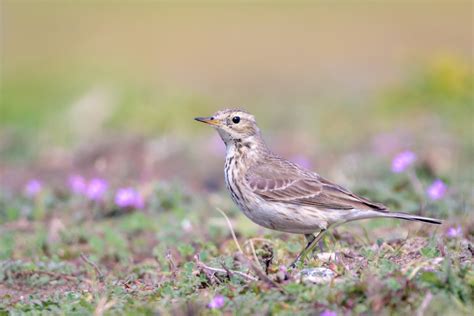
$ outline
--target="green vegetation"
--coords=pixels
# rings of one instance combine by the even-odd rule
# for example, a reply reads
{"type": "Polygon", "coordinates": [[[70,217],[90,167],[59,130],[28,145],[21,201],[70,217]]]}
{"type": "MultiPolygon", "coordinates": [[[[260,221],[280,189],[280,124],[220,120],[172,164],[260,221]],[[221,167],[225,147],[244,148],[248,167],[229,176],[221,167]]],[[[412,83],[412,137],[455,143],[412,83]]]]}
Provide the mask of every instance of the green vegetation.
{"type": "Polygon", "coordinates": [[[29,3],[5,1],[4,53],[0,95],[0,315],[256,315],[467,315],[474,310],[474,233],[473,156],[474,75],[471,61],[461,58],[473,46],[464,43],[472,18],[464,5],[405,4],[341,4],[295,5],[283,0],[276,6],[236,4],[211,6],[144,3],[136,7],[126,3],[29,3]],[[443,219],[441,226],[384,219],[362,221],[341,226],[327,234],[312,257],[292,271],[285,270],[305,244],[304,237],[265,230],[252,223],[233,205],[223,185],[223,147],[216,134],[191,120],[196,116],[208,115],[219,108],[240,106],[254,113],[272,148],[285,157],[304,162],[322,175],[393,209],[443,219]],[[417,156],[412,165],[399,172],[390,170],[394,156],[404,152],[417,156]],[[302,271],[324,271],[329,277],[312,284],[302,271]],[[116,202],[119,188],[137,195],[134,201],[116,202]],[[232,230],[217,209],[223,209],[232,222],[232,230]],[[438,44],[459,55],[442,54],[438,44]],[[92,178],[96,181],[95,191],[90,193],[92,178]]]}
{"type": "MultiPolygon", "coordinates": [[[[14,203],[3,221],[1,239],[0,294],[2,298],[1,309],[25,313],[81,314],[102,311],[112,314],[151,314],[158,311],[171,314],[188,312],[216,314],[226,311],[247,314],[267,312],[280,314],[301,313],[310,314],[328,309],[342,314],[379,313],[411,314],[420,310],[423,300],[430,304],[425,312],[457,315],[471,311],[474,285],[471,238],[474,226],[463,226],[464,234],[457,236],[445,235],[444,231],[435,227],[387,221],[370,221],[338,229],[326,239],[319,253],[336,253],[336,258],[316,257],[306,262],[305,267],[327,267],[337,274],[332,281],[320,285],[301,283],[295,271],[286,273],[279,267],[288,264],[303,244],[302,237],[267,232],[258,239],[255,230],[245,232],[235,225],[239,240],[250,261],[255,259],[249,243],[254,246],[260,266],[267,267],[268,276],[279,287],[272,287],[264,281],[249,281],[235,273],[215,273],[206,269],[201,265],[254,275],[252,268],[237,256],[237,248],[221,215],[204,202],[179,190],[170,188],[165,194],[162,189],[154,192],[155,201],[163,201],[158,205],[151,203],[145,210],[111,215],[107,210],[115,206],[106,204],[101,207],[107,213],[91,216],[91,205],[70,196],[52,201],[42,218],[34,220],[34,213],[21,220],[16,219],[21,215],[14,213],[46,206],[46,198],[35,201],[2,199],[3,203],[14,203]],[[225,296],[225,304],[221,309],[211,310],[206,306],[216,294],[225,296]],[[179,196],[171,203],[165,203],[162,194],[179,196]]],[[[394,199],[402,196],[393,191],[394,199]]]]}

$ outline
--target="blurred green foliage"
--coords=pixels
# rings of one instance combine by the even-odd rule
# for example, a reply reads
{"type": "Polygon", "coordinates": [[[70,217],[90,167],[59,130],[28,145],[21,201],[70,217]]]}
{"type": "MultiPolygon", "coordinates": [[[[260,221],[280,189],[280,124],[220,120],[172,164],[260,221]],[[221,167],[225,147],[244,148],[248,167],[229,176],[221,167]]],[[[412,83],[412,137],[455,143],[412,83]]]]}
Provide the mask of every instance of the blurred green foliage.
{"type": "MultiPolygon", "coordinates": [[[[166,134],[184,134],[190,136],[204,130],[192,122],[193,116],[209,114],[222,107],[205,96],[165,87],[160,88],[144,83],[140,84],[126,80],[119,74],[102,79],[107,85],[90,88],[90,77],[85,73],[72,77],[63,73],[46,73],[37,74],[17,74],[5,77],[2,86],[2,113],[0,120],[5,135],[13,139],[2,150],[2,155],[20,157],[39,146],[58,145],[70,145],[81,141],[81,133],[71,129],[77,128],[98,130],[95,138],[112,133],[143,135],[149,137],[166,134]],[[93,97],[97,89],[110,97],[111,106],[105,108],[104,119],[98,122],[99,126],[94,126],[93,113],[86,112],[76,117],[70,109],[84,98],[93,97]]],[[[258,120],[267,126],[290,133],[315,135],[323,146],[337,145],[347,148],[378,132],[394,129],[406,129],[415,133],[421,133],[417,126],[428,119],[447,131],[454,133],[466,150],[473,151],[472,138],[472,117],[474,94],[472,87],[474,75],[468,65],[452,57],[435,58],[424,65],[397,86],[389,87],[377,95],[363,99],[349,100],[306,99],[293,107],[285,116],[288,120],[282,120],[283,105],[260,103],[244,107],[257,114],[258,120]],[[352,132],[356,127],[357,133],[352,132]]]]}
{"type": "Polygon", "coordinates": [[[465,145],[472,145],[473,128],[472,123],[472,115],[474,111],[474,72],[468,64],[451,56],[443,56],[434,59],[419,69],[417,73],[398,87],[383,93],[381,105],[376,107],[379,112],[380,118],[391,118],[409,126],[416,123],[416,120],[423,120],[423,116],[436,116],[441,122],[441,127],[454,131],[465,145]]]}

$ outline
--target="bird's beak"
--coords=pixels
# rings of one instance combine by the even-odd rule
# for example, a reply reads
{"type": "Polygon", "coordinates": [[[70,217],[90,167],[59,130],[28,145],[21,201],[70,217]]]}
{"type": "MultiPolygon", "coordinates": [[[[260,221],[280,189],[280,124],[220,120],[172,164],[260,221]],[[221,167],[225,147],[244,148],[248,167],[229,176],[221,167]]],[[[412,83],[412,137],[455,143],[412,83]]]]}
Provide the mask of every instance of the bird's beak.
{"type": "Polygon", "coordinates": [[[195,120],[201,122],[211,125],[217,126],[220,125],[218,120],[213,117],[196,117],[195,120]]]}

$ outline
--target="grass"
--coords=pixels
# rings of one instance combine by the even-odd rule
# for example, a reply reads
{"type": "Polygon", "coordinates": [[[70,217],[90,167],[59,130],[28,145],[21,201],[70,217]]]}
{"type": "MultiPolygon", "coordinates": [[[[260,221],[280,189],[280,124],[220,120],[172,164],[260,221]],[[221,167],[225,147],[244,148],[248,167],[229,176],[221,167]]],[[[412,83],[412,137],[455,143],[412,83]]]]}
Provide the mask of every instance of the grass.
{"type": "MultiPolygon", "coordinates": [[[[224,203],[230,216],[239,241],[247,258],[243,261],[224,218],[206,200],[176,187],[155,185],[145,209],[114,212],[115,208],[110,201],[100,205],[93,204],[80,197],[46,190],[35,199],[2,196],[2,205],[11,205],[3,215],[0,242],[1,256],[0,275],[1,313],[108,314],[218,314],[229,312],[240,314],[271,313],[283,315],[296,313],[312,314],[329,310],[342,314],[412,314],[418,312],[429,314],[466,314],[472,309],[474,285],[472,235],[474,228],[472,221],[463,223],[463,235],[452,238],[445,235],[446,225],[441,228],[413,223],[399,223],[385,220],[367,221],[339,228],[326,238],[315,256],[293,271],[282,270],[281,266],[287,265],[304,244],[302,237],[256,230],[253,224],[238,225],[246,220],[235,209],[224,203]],[[304,267],[325,267],[335,272],[335,278],[324,284],[304,283],[298,277],[298,271],[304,267]],[[207,304],[218,294],[224,296],[225,305],[219,309],[208,309],[207,304]],[[259,277],[252,266],[263,266],[265,278],[259,277]],[[253,281],[229,271],[238,271],[259,280],[253,281]],[[224,271],[216,273],[202,266],[224,271]],[[334,253],[329,258],[321,253],[334,253]]],[[[404,195],[393,192],[393,197],[402,199],[404,195]]],[[[447,198],[446,203],[457,203],[447,198]]]]}

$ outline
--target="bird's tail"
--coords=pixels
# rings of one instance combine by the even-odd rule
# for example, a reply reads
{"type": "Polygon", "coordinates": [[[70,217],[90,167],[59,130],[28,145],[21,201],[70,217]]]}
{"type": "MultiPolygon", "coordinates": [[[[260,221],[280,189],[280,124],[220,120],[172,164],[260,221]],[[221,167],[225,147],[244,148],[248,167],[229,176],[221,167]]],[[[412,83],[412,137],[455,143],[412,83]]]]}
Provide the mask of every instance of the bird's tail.
{"type": "Polygon", "coordinates": [[[436,225],[442,224],[442,221],[437,219],[426,217],[414,215],[408,213],[398,212],[386,212],[378,211],[372,210],[374,211],[369,211],[362,213],[358,212],[347,217],[346,216],[346,221],[350,221],[362,219],[377,218],[393,218],[406,220],[413,221],[419,221],[431,224],[438,224],[436,225]]]}
{"type": "Polygon", "coordinates": [[[383,217],[387,217],[400,219],[414,221],[419,221],[431,224],[435,224],[439,225],[443,222],[440,220],[428,217],[419,216],[401,212],[394,212],[392,213],[385,213],[383,217]]]}

